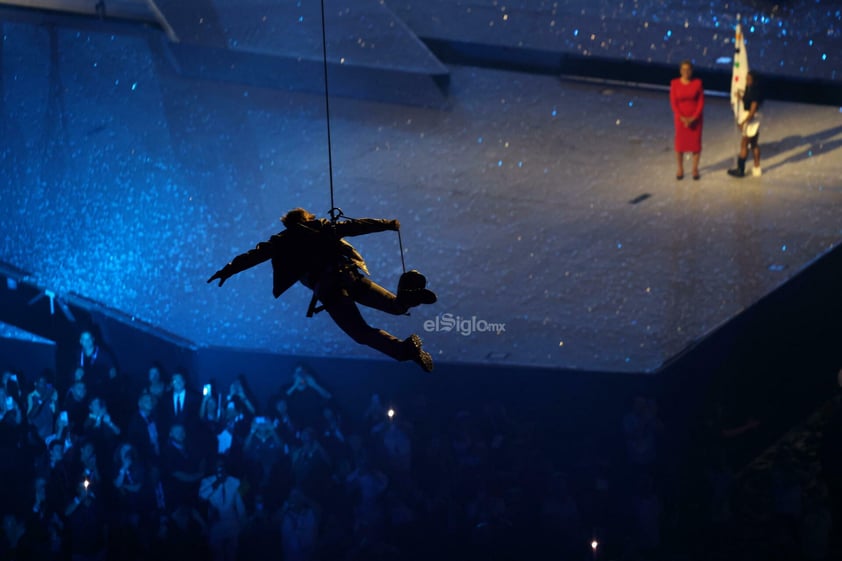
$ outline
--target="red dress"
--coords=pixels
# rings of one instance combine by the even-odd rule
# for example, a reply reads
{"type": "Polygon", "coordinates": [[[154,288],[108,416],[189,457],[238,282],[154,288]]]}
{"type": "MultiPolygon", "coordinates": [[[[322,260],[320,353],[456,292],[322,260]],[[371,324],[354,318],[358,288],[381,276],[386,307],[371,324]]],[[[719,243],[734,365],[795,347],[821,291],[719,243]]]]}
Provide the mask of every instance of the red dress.
{"type": "Polygon", "coordinates": [[[682,83],[680,78],[676,78],[671,81],[670,88],[670,100],[674,116],[675,134],[675,152],[700,152],[703,123],[703,114],[704,98],[702,82],[697,77],[686,84],[682,83]],[[691,125],[687,126],[680,121],[680,116],[691,117],[695,118],[691,125]]]}

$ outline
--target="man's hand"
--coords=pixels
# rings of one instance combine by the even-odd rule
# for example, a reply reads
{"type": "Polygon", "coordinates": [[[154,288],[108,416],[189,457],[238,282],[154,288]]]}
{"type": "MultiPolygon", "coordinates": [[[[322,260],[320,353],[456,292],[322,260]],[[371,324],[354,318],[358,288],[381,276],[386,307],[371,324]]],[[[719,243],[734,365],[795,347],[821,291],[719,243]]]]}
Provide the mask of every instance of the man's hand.
{"type": "Polygon", "coordinates": [[[396,231],[399,231],[400,229],[400,224],[399,220],[392,220],[391,223],[392,229],[396,231]]]}
{"type": "Polygon", "coordinates": [[[207,283],[211,283],[215,280],[219,280],[218,286],[221,287],[224,283],[230,276],[225,270],[225,268],[223,268],[214,273],[207,281],[207,283]]]}

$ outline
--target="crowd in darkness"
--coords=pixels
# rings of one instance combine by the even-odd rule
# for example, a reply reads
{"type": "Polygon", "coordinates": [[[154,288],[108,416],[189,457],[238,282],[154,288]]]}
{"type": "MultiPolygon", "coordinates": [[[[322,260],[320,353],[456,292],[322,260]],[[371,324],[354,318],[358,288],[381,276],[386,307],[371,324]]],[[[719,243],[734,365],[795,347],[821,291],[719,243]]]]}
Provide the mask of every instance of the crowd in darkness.
{"type": "Polygon", "coordinates": [[[358,411],[346,411],[305,364],[296,368],[275,395],[259,399],[249,390],[248,377],[239,374],[230,385],[193,384],[189,372],[167,371],[152,363],[143,366],[136,384],[121,374],[89,332],[81,334],[78,363],[65,377],[46,372],[26,380],[26,373],[5,371],[0,392],[0,560],[257,560],[570,559],[607,558],[599,548],[613,548],[614,555],[631,560],[667,559],[664,532],[682,518],[674,503],[681,494],[664,453],[664,430],[654,398],[637,396],[618,417],[614,437],[601,442],[586,437],[562,452],[550,442],[553,434],[489,401],[442,417],[423,395],[393,410],[377,393],[358,411]]]}

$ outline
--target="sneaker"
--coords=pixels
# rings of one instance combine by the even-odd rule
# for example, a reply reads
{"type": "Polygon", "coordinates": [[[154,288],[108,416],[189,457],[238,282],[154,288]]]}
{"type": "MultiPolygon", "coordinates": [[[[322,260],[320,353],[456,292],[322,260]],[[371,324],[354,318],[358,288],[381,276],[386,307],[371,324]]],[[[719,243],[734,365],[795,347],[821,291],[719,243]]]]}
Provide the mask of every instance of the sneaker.
{"type": "Polygon", "coordinates": [[[741,178],[745,176],[745,174],[744,170],[740,170],[739,168],[734,168],[736,169],[731,169],[727,170],[727,173],[732,176],[735,177],[741,178]]]}
{"type": "Polygon", "coordinates": [[[755,177],[759,177],[762,175],[762,171],[760,167],[754,167],[752,170],[752,176],[755,177]]]}
{"type": "Polygon", "coordinates": [[[427,352],[422,349],[422,340],[418,335],[414,334],[404,340],[404,344],[410,347],[410,360],[418,364],[426,372],[431,372],[433,369],[433,363],[432,356],[427,352]]]}

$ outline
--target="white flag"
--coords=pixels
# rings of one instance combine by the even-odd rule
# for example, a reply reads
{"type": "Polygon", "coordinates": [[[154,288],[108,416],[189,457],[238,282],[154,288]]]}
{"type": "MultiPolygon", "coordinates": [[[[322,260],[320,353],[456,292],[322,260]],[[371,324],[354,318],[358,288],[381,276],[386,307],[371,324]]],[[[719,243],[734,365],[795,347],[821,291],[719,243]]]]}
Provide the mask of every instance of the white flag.
{"type": "Polygon", "coordinates": [[[732,108],[734,112],[735,117],[738,122],[742,121],[745,113],[742,100],[742,95],[745,91],[746,87],[746,76],[749,70],[746,48],[738,15],[737,20],[735,40],[735,48],[733,60],[733,67],[731,89],[730,95],[732,108]]]}

